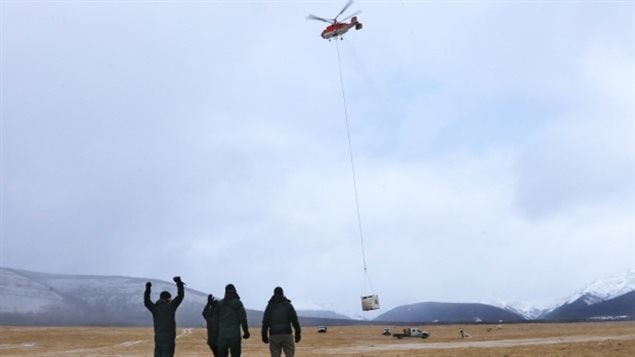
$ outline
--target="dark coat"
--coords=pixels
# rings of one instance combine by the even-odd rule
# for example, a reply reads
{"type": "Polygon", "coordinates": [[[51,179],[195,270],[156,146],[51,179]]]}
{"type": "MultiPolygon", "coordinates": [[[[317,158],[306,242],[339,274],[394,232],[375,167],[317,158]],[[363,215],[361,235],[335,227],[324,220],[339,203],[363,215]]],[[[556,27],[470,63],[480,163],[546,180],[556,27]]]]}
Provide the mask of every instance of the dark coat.
{"type": "Polygon", "coordinates": [[[148,310],[152,313],[154,326],[155,338],[155,342],[174,342],[176,337],[176,329],[175,314],[176,310],[181,303],[184,297],[184,289],[183,284],[177,284],[178,293],[176,298],[168,302],[167,300],[160,299],[154,304],[150,299],[150,289],[146,288],[144,295],[144,304],[148,310]]]}
{"type": "Polygon", "coordinates": [[[300,334],[301,330],[296,311],[290,301],[285,297],[281,295],[273,295],[268,304],[264,312],[261,332],[263,337],[267,337],[268,335],[287,334],[292,334],[291,326],[292,324],[296,335],[300,334]]]}
{"type": "Polygon", "coordinates": [[[243,331],[248,332],[248,327],[245,309],[239,297],[236,293],[226,293],[224,299],[219,301],[214,312],[214,318],[213,318],[218,336],[219,345],[221,345],[220,341],[228,342],[229,341],[240,341],[241,337],[241,333],[240,329],[242,325],[243,331]]]}
{"type": "Polygon", "coordinates": [[[214,312],[219,301],[215,300],[208,301],[208,302],[202,312],[202,314],[206,321],[207,331],[207,341],[210,346],[216,346],[218,337],[217,328],[214,322],[214,312]]]}

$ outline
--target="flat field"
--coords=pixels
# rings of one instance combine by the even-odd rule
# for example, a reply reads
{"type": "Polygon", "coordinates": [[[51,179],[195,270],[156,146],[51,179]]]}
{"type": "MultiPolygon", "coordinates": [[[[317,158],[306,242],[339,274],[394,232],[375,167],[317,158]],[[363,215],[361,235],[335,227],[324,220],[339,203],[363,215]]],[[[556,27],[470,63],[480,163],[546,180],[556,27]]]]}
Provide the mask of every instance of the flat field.
{"type": "MultiPolygon", "coordinates": [[[[635,356],[635,322],[599,322],[592,323],[547,324],[543,323],[492,325],[439,325],[417,326],[431,333],[429,339],[411,338],[397,339],[381,335],[383,327],[390,327],[395,332],[405,326],[330,326],[327,333],[318,333],[315,327],[303,328],[302,340],[296,347],[296,357],[329,356],[513,356],[635,356]],[[471,336],[465,339],[460,338],[460,328],[471,336]]],[[[17,356],[153,356],[153,328],[60,327],[24,327],[0,326],[0,355],[4,357],[17,356]]],[[[176,356],[212,356],[206,344],[206,331],[202,328],[179,328],[177,332],[176,356]]],[[[259,325],[250,328],[251,338],[243,341],[243,356],[268,356],[268,348],[260,339],[259,325]]]]}

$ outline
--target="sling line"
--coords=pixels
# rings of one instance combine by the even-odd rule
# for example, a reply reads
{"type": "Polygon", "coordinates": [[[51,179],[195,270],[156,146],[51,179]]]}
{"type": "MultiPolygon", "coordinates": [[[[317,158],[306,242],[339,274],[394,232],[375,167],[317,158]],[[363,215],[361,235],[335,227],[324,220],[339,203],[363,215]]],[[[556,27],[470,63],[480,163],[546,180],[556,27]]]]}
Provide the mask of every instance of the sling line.
{"type": "Polygon", "coordinates": [[[364,274],[367,270],[365,252],[362,224],[359,202],[355,168],[351,137],[350,132],[349,122],[346,98],[343,79],[341,62],[338,42],[337,39],[335,41],[337,52],[342,97],[344,106],[344,113],[346,125],[349,152],[352,174],[355,198],[358,225],[362,254],[364,274]]]}

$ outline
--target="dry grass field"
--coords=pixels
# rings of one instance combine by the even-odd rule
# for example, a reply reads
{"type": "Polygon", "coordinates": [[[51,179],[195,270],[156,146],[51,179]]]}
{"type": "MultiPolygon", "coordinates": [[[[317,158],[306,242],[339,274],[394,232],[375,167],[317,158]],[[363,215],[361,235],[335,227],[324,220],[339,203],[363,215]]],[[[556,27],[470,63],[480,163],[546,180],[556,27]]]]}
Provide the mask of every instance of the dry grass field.
{"type": "MultiPolygon", "coordinates": [[[[429,339],[411,338],[397,339],[381,335],[382,326],[359,326],[329,327],[328,333],[318,333],[315,327],[304,327],[302,340],[297,346],[296,355],[300,357],[331,356],[541,356],[635,356],[635,322],[607,322],[602,323],[550,324],[470,325],[447,325],[419,326],[432,334],[429,339]],[[461,339],[459,333],[460,328],[469,334],[471,338],[461,339]]],[[[153,346],[153,332],[151,328],[50,327],[6,327],[0,327],[0,355],[4,357],[16,356],[152,356],[153,346]]],[[[188,329],[178,328],[176,356],[212,356],[205,342],[206,331],[200,328],[188,329]]],[[[251,330],[252,336],[249,340],[243,340],[243,356],[268,356],[267,346],[260,341],[259,326],[253,326],[251,330]]],[[[385,326],[397,331],[403,326],[385,326]]]]}

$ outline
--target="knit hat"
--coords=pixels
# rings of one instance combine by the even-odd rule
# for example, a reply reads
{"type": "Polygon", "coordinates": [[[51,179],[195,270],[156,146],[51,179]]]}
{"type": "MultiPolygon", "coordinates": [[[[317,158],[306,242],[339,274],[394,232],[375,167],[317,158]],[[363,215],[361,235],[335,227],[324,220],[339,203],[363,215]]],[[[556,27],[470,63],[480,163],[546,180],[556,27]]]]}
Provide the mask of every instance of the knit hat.
{"type": "Polygon", "coordinates": [[[227,284],[225,288],[225,293],[236,293],[236,290],[233,284],[227,284]]]}
{"type": "Polygon", "coordinates": [[[283,289],[280,287],[276,287],[274,290],[274,295],[278,295],[283,296],[284,294],[283,289]]]}
{"type": "Polygon", "coordinates": [[[164,291],[160,293],[160,298],[166,300],[171,298],[171,294],[167,291],[164,291]]]}

